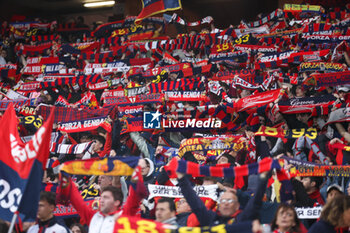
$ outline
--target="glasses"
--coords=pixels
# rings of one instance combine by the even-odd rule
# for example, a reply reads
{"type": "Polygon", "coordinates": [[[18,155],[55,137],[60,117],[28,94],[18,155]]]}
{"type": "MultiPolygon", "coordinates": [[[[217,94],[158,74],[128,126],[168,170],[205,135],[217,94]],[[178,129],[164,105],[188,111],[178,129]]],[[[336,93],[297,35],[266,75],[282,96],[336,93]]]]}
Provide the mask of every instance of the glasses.
{"type": "Polygon", "coordinates": [[[237,200],[232,199],[221,199],[220,201],[219,199],[219,204],[227,204],[225,203],[230,204],[237,202],[235,201],[237,200]]]}
{"type": "Polygon", "coordinates": [[[180,200],[179,199],[178,204],[183,204],[187,202],[186,200],[180,200]]]}

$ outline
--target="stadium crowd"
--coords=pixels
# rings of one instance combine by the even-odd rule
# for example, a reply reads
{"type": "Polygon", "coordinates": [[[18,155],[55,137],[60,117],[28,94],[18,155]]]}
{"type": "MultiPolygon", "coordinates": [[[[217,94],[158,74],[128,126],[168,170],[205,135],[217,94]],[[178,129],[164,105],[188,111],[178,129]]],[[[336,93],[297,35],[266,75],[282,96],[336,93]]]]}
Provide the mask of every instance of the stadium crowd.
{"type": "MultiPolygon", "coordinates": [[[[4,117],[13,106],[19,119],[18,127],[22,143],[29,143],[52,114],[53,118],[49,157],[45,166],[36,220],[20,213],[14,232],[91,232],[284,232],[350,232],[350,106],[350,4],[340,8],[326,8],[316,5],[285,4],[284,8],[258,15],[256,21],[249,23],[242,20],[240,24],[224,29],[216,28],[212,17],[208,16],[196,22],[187,22],[176,14],[145,18],[137,24],[132,16],[123,20],[90,27],[85,25],[83,16],[73,23],[51,22],[40,19],[19,18],[2,23],[0,63],[1,81],[0,110],[4,117]],[[166,30],[173,24],[181,31],[175,38],[170,38],[166,30]]],[[[8,229],[12,216],[2,214],[2,233],[8,229]]],[[[5,197],[0,189],[0,200],[5,197]]]]}

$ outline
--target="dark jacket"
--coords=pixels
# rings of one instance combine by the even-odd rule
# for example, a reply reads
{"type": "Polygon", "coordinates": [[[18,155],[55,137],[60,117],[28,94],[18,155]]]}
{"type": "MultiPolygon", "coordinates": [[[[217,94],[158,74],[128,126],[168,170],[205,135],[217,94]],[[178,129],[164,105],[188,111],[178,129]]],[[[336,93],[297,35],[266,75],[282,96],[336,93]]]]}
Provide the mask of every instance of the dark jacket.
{"type": "Polygon", "coordinates": [[[329,223],[321,219],[320,220],[312,225],[308,232],[309,233],[321,233],[319,232],[326,233],[336,233],[335,227],[333,226],[329,223]]]}
{"type": "Polygon", "coordinates": [[[181,226],[187,226],[187,222],[189,215],[193,212],[187,212],[183,213],[176,215],[176,220],[178,225],[181,226]]]}
{"type": "Polygon", "coordinates": [[[201,200],[196,194],[192,187],[190,182],[187,177],[182,177],[184,178],[179,179],[179,186],[185,198],[189,204],[193,212],[197,216],[200,226],[208,226],[215,225],[227,222],[232,219],[236,222],[247,221],[251,221],[259,218],[259,211],[261,207],[263,195],[264,195],[267,183],[267,179],[260,179],[258,187],[255,193],[254,197],[249,200],[244,210],[233,218],[234,217],[224,217],[217,213],[207,209],[205,205],[201,200]]]}

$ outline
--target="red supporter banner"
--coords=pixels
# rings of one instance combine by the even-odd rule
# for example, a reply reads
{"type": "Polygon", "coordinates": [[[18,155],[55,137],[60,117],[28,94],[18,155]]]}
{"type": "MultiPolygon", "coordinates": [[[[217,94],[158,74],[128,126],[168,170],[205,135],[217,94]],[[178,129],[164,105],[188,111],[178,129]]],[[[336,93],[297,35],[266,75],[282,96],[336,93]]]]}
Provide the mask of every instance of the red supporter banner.
{"type": "Polygon", "coordinates": [[[40,82],[30,82],[26,83],[22,83],[17,90],[19,91],[26,92],[30,92],[35,91],[39,89],[40,89],[40,82]]]}
{"type": "Polygon", "coordinates": [[[268,91],[260,93],[246,97],[240,99],[235,103],[234,104],[234,108],[238,111],[245,111],[252,108],[257,108],[275,101],[284,93],[284,89],[278,89],[276,90],[268,91]]]}
{"type": "Polygon", "coordinates": [[[278,52],[281,50],[277,47],[273,46],[267,46],[253,45],[249,45],[241,44],[239,45],[235,45],[234,48],[235,50],[246,51],[254,51],[263,53],[266,52],[278,52]]]}
{"type": "Polygon", "coordinates": [[[151,103],[162,103],[164,99],[164,94],[157,93],[155,94],[147,94],[134,96],[126,97],[128,96],[118,97],[106,97],[104,101],[104,107],[114,105],[133,105],[151,103]]]}
{"type": "Polygon", "coordinates": [[[135,67],[129,70],[129,71],[127,74],[128,77],[134,75],[142,75],[142,77],[149,78],[160,74],[163,70],[167,70],[168,72],[173,73],[182,71],[183,72],[183,76],[186,77],[193,75],[191,63],[179,63],[177,64],[171,65],[149,69],[145,71],[143,71],[143,68],[139,67],[135,67]]]}
{"type": "Polygon", "coordinates": [[[244,70],[239,70],[221,71],[217,72],[213,78],[211,80],[221,81],[224,80],[233,80],[237,74],[240,78],[242,78],[251,83],[253,83],[253,81],[255,77],[255,70],[249,69],[242,69],[244,70]]]}
{"type": "Polygon", "coordinates": [[[322,74],[315,74],[313,75],[304,82],[305,85],[312,86],[322,87],[327,86],[334,86],[348,84],[350,83],[350,71],[345,71],[341,72],[337,72],[322,74]]]}
{"type": "Polygon", "coordinates": [[[29,57],[31,58],[27,58],[27,65],[42,64],[55,64],[59,63],[59,58],[57,57],[29,57]]]}
{"type": "Polygon", "coordinates": [[[203,101],[207,99],[207,97],[205,93],[200,91],[166,91],[163,93],[167,96],[167,100],[170,101],[203,101]]]}
{"type": "Polygon", "coordinates": [[[106,90],[102,93],[101,98],[102,99],[106,98],[107,97],[124,97],[125,95],[125,91],[123,90],[118,89],[115,89],[111,90],[106,90]]]}
{"type": "Polygon", "coordinates": [[[87,119],[79,121],[65,122],[61,122],[59,125],[58,130],[69,133],[81,132],[90,131],[94,130],[101,126],[102,127],[106,129],[109,133],[111,130],[111,128],[109,127],[104,127],[104,124],[108,125],[105,123],[107,118],[106,117],[102,117],[100,118],[95,118],[87,119]]]}
{"type": "Polygon", "coordinates": [[[98,42],[87,42],[83,43],[78,43],[72,44],[70,45],[78,49],[83,52],[94,50],[99,48],[100,47],[100,43],[98,42]]]}
{"type": "Polygon", "coordinates": [[[31,99],[24,99],[6,100],[1,100],[0,103],[0,110],[2,111],[6,110],[9,106],[10,102],[11,104],[12,102],[15,109],[19,109],[24,106],[36,106],[38,101],[38,99],[37,98],[33,98],[31,99]]]}

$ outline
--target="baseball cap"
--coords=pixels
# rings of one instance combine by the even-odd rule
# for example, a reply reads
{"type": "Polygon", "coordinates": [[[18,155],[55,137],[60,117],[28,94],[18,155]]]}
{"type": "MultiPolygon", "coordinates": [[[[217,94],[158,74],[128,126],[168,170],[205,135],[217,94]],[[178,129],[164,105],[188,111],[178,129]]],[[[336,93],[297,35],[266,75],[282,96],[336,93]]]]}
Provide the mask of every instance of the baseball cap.
{"type": "Polygon", "coordinates": [[[330,185],[327,189],[327,195],[331,190],[335,189],[342,193],[344,193],[344,191],[342,187],[336,184],[334,184],[330,185]]]}
{"type": "Polygon", "coordinates": [[[350,91],[350,87],[346,86],[343,86],[338,88],[338,92],[341,91],[345,92],[349,92],[350,91]]]}

